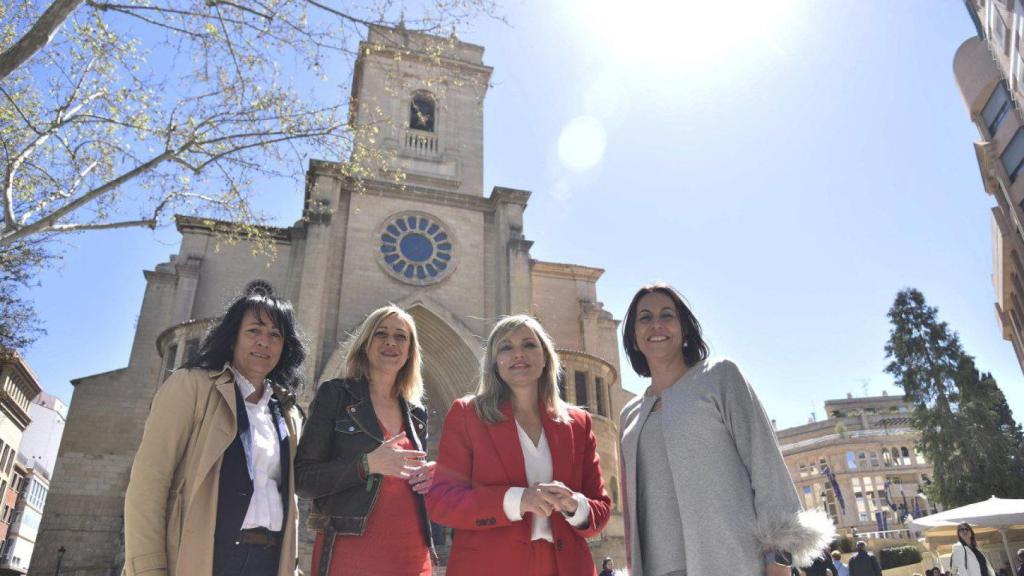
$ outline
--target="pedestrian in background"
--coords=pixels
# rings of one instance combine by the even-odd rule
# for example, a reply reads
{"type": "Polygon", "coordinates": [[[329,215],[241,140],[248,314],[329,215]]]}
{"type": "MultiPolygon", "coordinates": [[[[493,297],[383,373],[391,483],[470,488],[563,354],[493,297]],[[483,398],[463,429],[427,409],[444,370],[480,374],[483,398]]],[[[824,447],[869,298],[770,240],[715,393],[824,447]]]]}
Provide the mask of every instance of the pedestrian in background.
{"type": "Polygon", "coordinates": [[[850,576],[882,576],[882,571],[877,558],[866,550],[866,544],[863,540],[856,543],[857,552],[850,560],[848,566],[850,576]]]}
{"type": "Polygon", "coordinates": [[[995,572],[990,563],[977,546],[974,532],[969,523],[963,522],[957,526],[957,542],[953,544],[950,562],[953,576],[995,576],[995,572]]]}
{"type": "Polygon", "coordinates": [[[841,552],[837,550],[833,550],[830,555],[832,561],[834,576],[849,576],[848,566],[842,562],[841,552]]]}

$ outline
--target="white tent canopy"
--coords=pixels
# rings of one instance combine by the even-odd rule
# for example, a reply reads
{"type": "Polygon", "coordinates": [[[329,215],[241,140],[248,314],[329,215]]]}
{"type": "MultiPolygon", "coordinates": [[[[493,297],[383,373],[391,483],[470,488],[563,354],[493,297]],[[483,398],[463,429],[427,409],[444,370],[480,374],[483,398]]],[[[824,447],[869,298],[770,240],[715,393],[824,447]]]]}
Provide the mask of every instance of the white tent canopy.
{"type": "Polygon", "coordinates": [[[978,532],[992,530],[998,531],[1002,537],[1003,545],[1011,566],[1016,570],[1016,558],[1010,552],[1006,534],[1010,528],[1024,526],[1024,499],[1002,499],[994,496],[989,499],[916,519],[911,522],[911,527],[924,533],[925,537],[951,535],[955,536],[956,525],[966,521],[978,532]]]}

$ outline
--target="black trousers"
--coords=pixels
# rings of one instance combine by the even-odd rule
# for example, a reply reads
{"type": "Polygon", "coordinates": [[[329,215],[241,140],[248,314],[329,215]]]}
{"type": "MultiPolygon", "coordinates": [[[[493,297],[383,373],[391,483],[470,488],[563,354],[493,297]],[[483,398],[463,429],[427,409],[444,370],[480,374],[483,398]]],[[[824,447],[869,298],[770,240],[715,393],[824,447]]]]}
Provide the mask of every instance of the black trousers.
{"type": "Polygon", "coordinates": [[[267,546],[251,544],[228,544],[215,548],[213,576],[276,576],[278,569],[280,553],[280,546],[267,546]]]}

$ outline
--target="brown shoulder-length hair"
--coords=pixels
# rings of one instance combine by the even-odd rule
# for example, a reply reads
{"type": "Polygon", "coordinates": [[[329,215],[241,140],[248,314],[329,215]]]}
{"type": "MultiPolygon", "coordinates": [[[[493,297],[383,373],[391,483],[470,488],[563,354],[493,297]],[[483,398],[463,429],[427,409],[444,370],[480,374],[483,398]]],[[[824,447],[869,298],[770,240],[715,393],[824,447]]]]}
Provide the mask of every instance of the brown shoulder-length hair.
{"type": "Polygon", "coordinates": [[[684,336],[681,348],[686,365],[691,366],[708,357],[709,349],[702,336],[701,325],[689,308],[681,294],[669,284],[662,282],[657,282],[641,287],[634,296],[628,308],[623,329],[623,345],[631,365],[636,373],[643,377],[651,377],[650,368],[646,358],[637,346],[635,331],[637,309],[640,299],[651,293],[661,293],[669,297],[674,303],[684,336]]]}
{"type": "Polygon", "coordinates": [[[973,528],[970,524],[966,522],[961,522],[957,527],[957,537],[959,542],[966,545],[970,545],[971,548],[977,548],[975,534],[973,528]],[[963,539],[960,535],[960,529],[966,527],[970,532],[970,541],[968,542],[963,539]]]}
{"type": "Polygon", "coordinates": [[[396,376],[395,386],[398,395],[410,404],[421,407],[424,393],[424,388],[421,373],[421,355],[415,321],[407,312],[395,305],[389,305],[377,309],[370,313],[359,327],[349,338],[348,351],[346,358],[346,375],[350,378],[362,378],[369,379],[370,371],[368,352],[373,335],[384,320],[394,316],[404,321],[409,327],[409,351],[407,360],[396,376]]]}
{"type": "Polygon", "coordinates": [[[537,320],[527,315],[513,315],[500,320],[493,328],[487,340],[478,387],[473,402],[478,417],[490,425],[506,420],[500,409],[502,404],[511,398],[511,390],[499,375],[496,360],[499,345],[510,333],[522,326],[530,328],[537,338],[544,354],[545,365],[538,382],[538,394],[541,402],[555,420],[564,422],[568,420],[568,406],[558,394],[558,379],[561,374],[561,364],[551,338],[537,320]]]}

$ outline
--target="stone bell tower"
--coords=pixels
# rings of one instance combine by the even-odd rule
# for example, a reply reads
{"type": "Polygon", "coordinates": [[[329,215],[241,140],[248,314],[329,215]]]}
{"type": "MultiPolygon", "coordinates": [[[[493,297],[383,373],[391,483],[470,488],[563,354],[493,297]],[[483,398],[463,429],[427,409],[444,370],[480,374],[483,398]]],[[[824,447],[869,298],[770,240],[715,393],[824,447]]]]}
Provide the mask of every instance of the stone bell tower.
{"type": "Polygon", "coordinates": [[[371,171],[367,176],[372,179],[393,179],[399,176],[408,185],[483,197],[483,103],[493,69],[483,64],[483,47],[462,42],[453,37],[445,38],[410,32],[402,28],[371,27],[356,62],[350,107],[350,123],[356,135],[356,145],[352,161],[371,171]]]}

